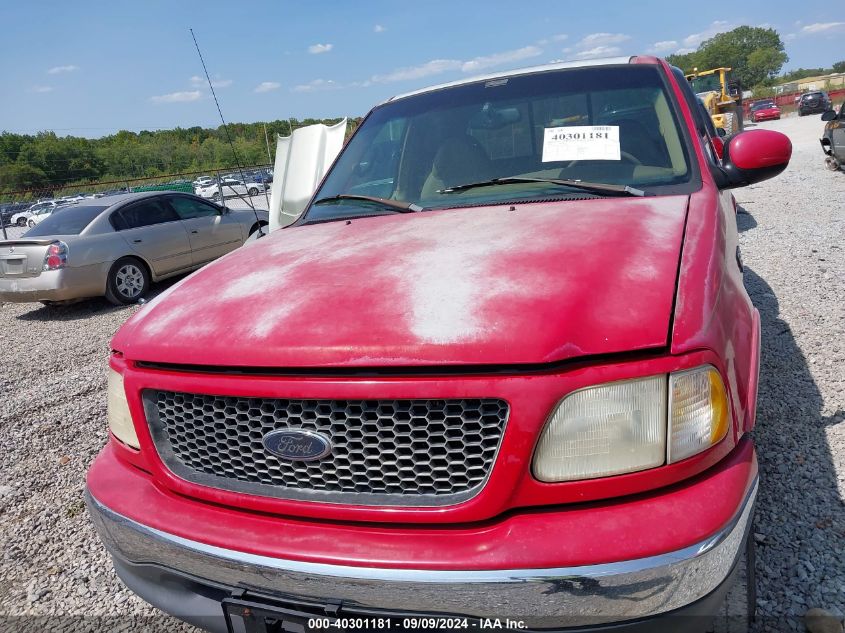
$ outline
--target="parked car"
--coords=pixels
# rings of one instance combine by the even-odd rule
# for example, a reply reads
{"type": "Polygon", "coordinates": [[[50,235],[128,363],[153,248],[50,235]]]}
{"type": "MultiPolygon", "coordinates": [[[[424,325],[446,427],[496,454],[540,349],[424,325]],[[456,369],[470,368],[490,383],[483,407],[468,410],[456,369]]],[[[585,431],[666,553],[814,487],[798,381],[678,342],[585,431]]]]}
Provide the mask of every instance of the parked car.
{"type": "Polygon", "coordinates": [[[823,113],[831,108],[831,102],[826,92],[822,91],[815,91],[802,94],[798,106],[798,112],[799,116],[816,113],[823,113]]]}
{"type": "Polygon", "coordinates": [[[265,186],[262,182],[249,181],[245,182],[241,180],[229,178],[224,178],[221,182],[219,186],[216,182],[204,187],[198,187],[195,191],[198,196],[205,198],[216,200],[220,200],[220,193],[222,189],[223,197],[242,196],[254,196],[265,191],[265,186]]]}
{"type": "Polygon", "coordinates": [[[48,201],[41,201],[33,204],[23,211],[18,212],[11,217],[11,223],[18,226],[26,226],[30,218],[37,213],[45,209],[52,209],[59,205],[57,202],[50,200],[48,201]]]}
{"type": "Polygon", "coordinates": [[[271,175],[267,171],[261,170],[250,172],[245,176],[252,181],[261,183],[265,185],[271,184],[273,179],[271,175]]]}
{"type": "Polygon", "coordinates": [[[779,120],[781,116],[781,112],[779,108],[772,99],[765,99],[767,100],[758,101],[750,105],[750,119],[755,123],[767,120],[779,120]]]}
{"type": "Polygon", "coordinates": [[[0,219],[5,227],[17,223],[13,219],[30,206],[28,203],[5,203],[0,206],[0,219]]]}
{"type": "Polygon", "coordinates": [[[826,122],[822,138],[820,140],[824,152],[827,156],[826,160],[826,164],[828,168],[835,171],[841,169],[845,163],[845,101],[840,106],[838,114],[834,109],[825,112],[822,116],[822,120],[826,122]]]}
{"type": "Polygon", "coordinates": [[[195,188],[204,187],[216,182],[215,179],[208,176],[201,176],[196,178],[192,183],[195,188]]]}
{"type": "Polygon", "coordinates": [[[29,217],[26,219],[26,223],[30,228],[34,227],[59,210],[71,204],[75,204],[75,202],[69,202],[62,200],[53,205],[39,206],[35,211],[30,213],[29,217]]]}
{"type": "Polygon", "coordinates": [[[249,236],[268,223],[267,211],[236,211],[210,203],[190,194],[150,192],[115,196],[61,208],[17,239],[0,241],[0,301],[15,302],[39,301],[49,303],[103,295],[115,304],[132,303],[143,297],[153,282],[196,269],[242,245],[249,236]]]}
{"type": "Polygon", "coordinates": [[[727,596],[745,605],[734,617],[747,618],[753,609],[753,512],[759,479],[753,439],[760,350],[760,318],[743,285],[732,189],[770,178],[785,169],[792,151],[788,137],[770,130],[739,131],[720,144],[682,73],[654,57],[625,57],[504,72],[403,94],[374,108],[349,140],[297,222],[199,271],[131,317],[111,341],[108,403],[109,441],[88,472],[86,503],[121,579],[145,600],[185,620],[214,631],[314,630],[341,621],[376,630],[479,628],[484,618],[508,618],[527,629],[628,630],[702,630],[727,596]],[[390,170],[368,158],[376,139],[396,141],[390,170]]]}

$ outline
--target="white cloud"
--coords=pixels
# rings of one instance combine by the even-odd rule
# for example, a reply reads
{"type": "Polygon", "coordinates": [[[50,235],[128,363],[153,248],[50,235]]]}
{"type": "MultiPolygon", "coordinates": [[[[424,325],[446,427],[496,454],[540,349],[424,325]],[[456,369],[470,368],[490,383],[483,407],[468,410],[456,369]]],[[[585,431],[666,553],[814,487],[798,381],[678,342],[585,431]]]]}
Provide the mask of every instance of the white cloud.
{"type": "Polygon", "coordinates": [[[463,63],[459,60],[437,59],[416,66],[400,68],[389,73],[380,75],[375,75],[369,80],[373,83],[387,83],[422,78],[443,73],[448,71],[459,70],[463,63]]]}
{"type": "Polygon", "coordinates": [[[318,43],[308,47],[308,52],[311,54],[320,54],[328,52],[333,49],[333,44],[324,44],[318,43]]]}
{"type": "Polygon", "coordinates": [[[519,49],[494,54],[486,56],[480,56],[465,62],[461,66],[462,72],[476,72],[484,69],[498,66],[538,56],[542,54],[542,49],[536,46],[527,46],[519,49]]]}
{"type": "MultiPolygon", "coordinates": [[[[216,78],[211,81],[213,88],[225,88],[231,86],[234,80],[228,79],[222,79],[216,78]]],[[[205,78],[197,75],[193,75],[189,80],[192,86],[197,87],[206,85],[207,81],[205,78]]]]}
{"type": "Polygon", "coordinates": [[[656,42],[652,45],[651,50],[652,52],[660,54],[667,53],[674,50],[678,49],[678,42],[675,40],[669,40],[663,41],[656,42]]]}
{"type": "Polygon", "coordinates": [[[376,24],[372,30],[376,33],[381,33],[386,31],[386,28],[380,24],[376,24]]]}
{"type": "Polygon", "coordinates": [[[572,58],[576,60],[596,59],[606,57],[613,57],[621,54],[621,48],[614,46],[598,46],[593,48],[577,52],[572,58]]]}
{"type": "Polygon", "coordinates": [[[541,55],[544,51],[539,46],[531,45],[518,49],[477,57],[467,60],[445,59],[435,59],[416,66],[399,68],[388,73],[375,75],[365,82],[359,82],[349,85],[357,87],[365,87],[375,83],[389,83],[401,81],[419,79],[440,74],[459,70],[466,73],[475,72],[485,69],[512,63],[541,55]]]}
{"type": "Polygon", "coordinates": [[[264,93],[279,89],[282,85],[278,82],[270,81],[264,81],[259,84],[254,90],[254,92],[259,93],[264,93]]]}
{"type": "Polygon", "coordinates": [[[167,103],[188,102],[199,100],[203,94],[198,90],[193,91],[182,91],[151,97],[150,101],[157,104],[167,103]]]}
{"type": "MultiPolygon", "coordinates": [[[[732,30],[735,26],[727,21],[718,20],[711,23],[706,29],[701,32],[688,35],[682,40],[683,48],[695,50],[702,42],[718,34],[732,30]]],[[[678,53],[682,53],[679,49],[678,53]]]]}
{"type": "Polygon", "coordinates": [[[675,51],[675,54],[682,55],[692,53],[696,51],[698,49],[694,48],[681,47],[675,51]]]}
{"type": "Polygon", "coordinates": [[[618,44],[630,40],[631,36],[620,33],[612,33],[600,32],[587,35],[578,42],[577,46],[580,50],[584,50],[604,46],[608,46],[614,44],[618,44]]]}
{"type": "Polygon", "coordinates": [[[48,70],[48,74],[58,74],[62,73],[73,72],[79,70],[79,67],[75,65],[64,65],[53,67],[48,70]]]}
{"type": "Polygon", "coordinates": [[[822,33],[837,32],[841,30],[845,30],[845,22],[829,22],[825,23],[816,23],[807,25],[801,28],[801,34],[815,34],[822,33]]]}
{"type": "Polygon", "coordinates": [[[570,59],[579,60],[617,56],[622,53],[621,47],[614,45],[629,41],[631,36],[621,33],[596,32],[588,35],[584,37],[572,47],[565,48],[562,52],[570,59]]]}
{"type": "Polygon", "coordinates": [[[340,89],[342,86],[333,80],[316,79],[306,84],[301,84],[294,86],[291,90],[294,92],[311,92],[340,89]]]}
{"type": "Polygon", "coordinates": [[[559,34],[552,37],[552,41],[560,42],[568,39],[568,34],[559,34]]]}
{"type": "Polygon", "coordinates": [[[31,92],[38,93],[47,93],[52,91],[54,89],[50,86],[33,86],[35,87],[31,88],[31,92]]]}

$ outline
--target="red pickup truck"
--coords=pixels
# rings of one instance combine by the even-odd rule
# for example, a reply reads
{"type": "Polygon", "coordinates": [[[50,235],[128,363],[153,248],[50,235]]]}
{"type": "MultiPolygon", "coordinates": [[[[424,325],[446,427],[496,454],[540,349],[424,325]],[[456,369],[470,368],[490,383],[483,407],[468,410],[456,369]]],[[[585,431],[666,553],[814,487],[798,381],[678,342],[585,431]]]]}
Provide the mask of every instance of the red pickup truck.
{"type": "Polygon", "coordinates": [[[731,591],[753,602],[753,539],[749,539],[758,479],[753,439],[760,347],[760,319],[743,286],[732,189],[771,177],[786,168],[792,149],[787,137],[769,130],[751,130],[719,140],[680,71],[651,56],[541,66],[462,81],[398,96],[374,108],[351,138],[296,224],[225,256],[167,290],[133,316],[113,338],[108,383],[109,442],[89,469],[87,488],[89,512],[125,585],[159,608],[212,631],[386,630],[518,628],[593,631],[706,629],[731,591]]]}

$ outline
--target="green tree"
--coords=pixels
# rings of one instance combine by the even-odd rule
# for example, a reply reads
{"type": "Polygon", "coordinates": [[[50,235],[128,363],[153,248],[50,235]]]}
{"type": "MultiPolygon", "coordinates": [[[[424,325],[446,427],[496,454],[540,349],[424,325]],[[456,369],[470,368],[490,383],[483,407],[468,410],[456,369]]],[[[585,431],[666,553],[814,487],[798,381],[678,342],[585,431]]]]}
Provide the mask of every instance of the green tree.
{"type": "Polygon", "coordinates": [[[741,26],[729,32],[718,34],[702,43],[698,49],[700,67],[712,68],[724,66],[732,68],[734,76],[745,86],[757,85],[775,76],[789,59],[784,50],[784,43],[775,29],[745,26],[741,26]]]}
{"type": "Polygon", "coordinates": [[[833,72],[838,73],[845,73],[845,60],[841,61],[840,61],[833,63],[832,68],[833,72]]]}
{"type": "Polygon", "coordinates": [[[678,67],[686,74],[691,73],[696,68],[704,70],[704,67],[699,64],[699,53],[695,51],[689,53],[668,55],[665,60],[672,65],[678,67]]]}
{"type": "Polygon", "coordinates": [[[734,76],[745,87],[771,82],[788,59],[783,42],[775,29],[745,26],[741,26],[728,32],[718,34],[702,43],[697,50],[690,53],[668,56],[667,61],[679,67],[686,73],[692,72],[695,67],[701,70],[723,67],[732,67],[734,76]]]}
{"type": "Polygon", "coordinates": [[[47,175],[41,170],[35,167],[25,164],[15,164],[0,165],[0,190],[5,191],[15,191],[43,187],[47,182],[47,175]]]}
{"type": "Polygon", "coordinates": [[[781,76],[777,78],[777,83],[787,83],[810,77],[814,77],[820,75],[829,74],[832,70],[825,68],[801,68],[784,73],[781,76]]]}

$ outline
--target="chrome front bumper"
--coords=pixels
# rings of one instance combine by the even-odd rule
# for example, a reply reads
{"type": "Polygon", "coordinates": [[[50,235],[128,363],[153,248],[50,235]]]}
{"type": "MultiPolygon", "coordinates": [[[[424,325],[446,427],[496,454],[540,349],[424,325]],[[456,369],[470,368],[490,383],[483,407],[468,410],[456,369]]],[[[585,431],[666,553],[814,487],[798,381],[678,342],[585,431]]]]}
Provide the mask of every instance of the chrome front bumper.
{"type": "MultiPolygon", "coordinates": [[[[750,528],[757,489],[756,479],[733,519],[712,537],[686,548],[656,556],[613,563],[550,569],[512,569],[481,571],[444,571],[356,567],[283,560],[211,546],[149,528],[109,510],[87,493],[88,510],[103,541],[114,558],[118,571],[144,568],[168,571],[190,583],[227,590],[243,589],[257,595],[325,604],[342,602],[345,608],[397,612],[462,615],[473,618],[519,618],[532,628],[573,627],[634,620],[681,609],[711,594],[728,578],[742,550],[750,528]]],[[[202,622],[204,614],[191,612],[197,603],[188,599],[173,601],[151,588],[136,587],[124,579],[143,598],[188,621],[202,622]]]]}

